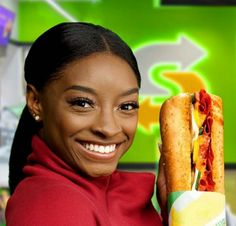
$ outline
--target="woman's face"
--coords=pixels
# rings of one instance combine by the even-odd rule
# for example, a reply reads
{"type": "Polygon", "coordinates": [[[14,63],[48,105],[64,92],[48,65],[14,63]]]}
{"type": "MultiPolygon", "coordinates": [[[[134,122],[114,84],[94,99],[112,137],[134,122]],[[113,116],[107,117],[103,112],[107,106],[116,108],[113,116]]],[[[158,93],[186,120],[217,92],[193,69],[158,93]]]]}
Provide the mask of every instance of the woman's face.
{"type": "Polygon", "coordinates": [[[51,149],[55,152],[72,167],[80,170],[93,177],[109,175],[116,169],[118,162],[121,157],[129,148],[133,140],[137,126],[138,116],[138,84],[134,73],[130,66],[122,59],[114,55],[106,53],[96,53],[67,66],[62,75],[59,79],[51,82],[40,94],[41,114],[43,125],[41,135],[51,149]]]}

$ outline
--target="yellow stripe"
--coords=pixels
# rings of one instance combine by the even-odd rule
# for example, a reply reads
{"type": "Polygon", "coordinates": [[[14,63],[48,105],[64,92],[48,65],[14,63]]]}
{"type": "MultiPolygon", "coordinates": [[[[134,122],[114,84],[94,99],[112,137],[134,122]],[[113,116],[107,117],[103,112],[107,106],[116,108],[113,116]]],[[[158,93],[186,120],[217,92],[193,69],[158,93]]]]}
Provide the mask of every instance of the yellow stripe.
{"type": "MultiPolygon", "coordinates": [[[[198,159],[199,145],[198,139],[194,141],[193,148],[193,162],[196,163],[198,159]]],[[[200,122],[198,110],[194,109],[193,113],[194,119],[199,129],[201,127],[200,122]]]]}
{"type": "Polygon", "coordinates": [[[196,163],[198,159],[199,145],[198,139],[194,141],[193,154],[193,162],[196,163]]]}

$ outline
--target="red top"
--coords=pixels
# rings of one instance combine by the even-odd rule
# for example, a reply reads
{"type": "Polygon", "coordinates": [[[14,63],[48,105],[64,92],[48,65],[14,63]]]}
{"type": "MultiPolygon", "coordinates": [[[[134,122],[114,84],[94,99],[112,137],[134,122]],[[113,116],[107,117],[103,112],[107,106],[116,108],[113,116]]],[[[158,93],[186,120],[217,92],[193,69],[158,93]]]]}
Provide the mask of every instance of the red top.
{"type": "Polygon", "coordinates": [[[157,226],[162,225],[160,217],[154,208],[151,202],[155,180],[155,176],[150,173],[139,173],[115,171],[112,175],[104,177],[94,178],[79,174],[75,171],[52,152],[39,137],[34,136],[32,142],[33,151],[28,158],[28,165],[24,167],[24,172],[26,177],[17,187],[14,193],[9,200],[6,211],[6,216],[7,226],[91,226],[157,226]]]}

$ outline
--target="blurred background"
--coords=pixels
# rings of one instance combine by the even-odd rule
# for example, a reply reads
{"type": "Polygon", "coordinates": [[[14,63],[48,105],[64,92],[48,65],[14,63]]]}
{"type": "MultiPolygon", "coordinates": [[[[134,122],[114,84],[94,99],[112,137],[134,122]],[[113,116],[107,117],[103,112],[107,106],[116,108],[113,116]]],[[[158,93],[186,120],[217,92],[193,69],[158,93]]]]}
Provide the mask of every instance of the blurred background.
{"type": "Polygon", "coordinates": [[[226,203],[231,212],[236,213],[236,152],[234,148],[236,144],[235,130],[236,126],[236,94],[235,90],[236,84],[236,0],[191,0],[107,0],[0,0],[0,222],[4,223],[4,208],[8,195],[7,191],[8,183],[8,161],[11,143],[21,110],[25,103],[25,86],[23,76],[24,59],[33,41],[43,32],[57,23],[68,21],[84,21],[102,25],[118,33],[133,49],[137,58],[142,76],[142,84],[140,102],[140,115],[137,135],[133,146],[120,162],[119,168],[129,170],[141,170],[156,171],[159,157],[158,145],[160,138],[158,117],[161,104],[166,99],[181,92],[195,92],[203,88],[210,92],[222,97],[224,106],[225,131],[224,144],[226,203]]]}

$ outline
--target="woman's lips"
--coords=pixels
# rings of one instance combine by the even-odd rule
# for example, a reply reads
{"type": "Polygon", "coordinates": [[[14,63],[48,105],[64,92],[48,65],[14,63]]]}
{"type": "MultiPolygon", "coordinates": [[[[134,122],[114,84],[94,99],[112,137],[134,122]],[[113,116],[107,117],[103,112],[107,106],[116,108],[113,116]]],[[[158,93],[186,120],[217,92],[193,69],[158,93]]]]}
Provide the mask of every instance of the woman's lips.
{"type": "Polygon", "coordinates": [[[106,145],[95,144],[87,143],[83,143],[83,145],[87,150],[101,153],[110,153],[115,151],[117,145],[116,144],[106,145]]]}
{"type": "Polygon", "coordinates": [[[121,143],[102,144],[98,144],[94,143],[77,141],[81,147],[81,150],[85,153],[87,157],[89,157],[93,159],[113,159],[116,154],[121,143]]]}

